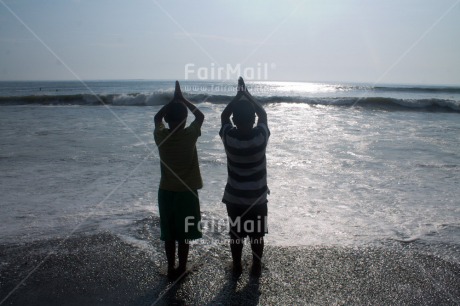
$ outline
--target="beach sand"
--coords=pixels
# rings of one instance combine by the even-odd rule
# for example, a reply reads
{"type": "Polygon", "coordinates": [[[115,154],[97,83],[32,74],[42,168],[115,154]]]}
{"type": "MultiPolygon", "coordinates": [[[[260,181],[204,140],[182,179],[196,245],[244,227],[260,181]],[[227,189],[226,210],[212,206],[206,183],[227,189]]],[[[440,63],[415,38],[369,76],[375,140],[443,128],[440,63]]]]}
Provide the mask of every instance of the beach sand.
{"type": "Polygon", "coordinates": [[[362,304],[399,305],[404,304],[451,305],[460,304],[460,264],[408,249],[394,250],[372,247],[266,247],[262,276],[258,279],[249,276],[251,255],[245,246],[245,260],[243,274],[236,280],[230,273],[230,255],[227,245],[211,247],[204,251],[197,246],[192,246],[189,265],[191,272],[181,281],[176,283],[168,281],[165,274],[165,258],[159,241],[151,242],[160,255],[155,256],[110,234],[105,234],[72,237],[64,241],[56,240],[40,241],[22,245],[0,245],[0,300],[2,305],[162,305],[218,304],[227,305],[305,304],[320,305],[362,304]]]}

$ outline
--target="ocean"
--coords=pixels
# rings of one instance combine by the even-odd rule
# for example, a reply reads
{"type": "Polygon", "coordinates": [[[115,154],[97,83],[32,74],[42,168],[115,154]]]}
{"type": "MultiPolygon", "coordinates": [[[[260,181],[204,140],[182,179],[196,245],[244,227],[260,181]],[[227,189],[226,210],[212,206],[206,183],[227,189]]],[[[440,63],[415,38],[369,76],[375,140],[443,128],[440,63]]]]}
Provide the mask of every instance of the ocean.
{"type": "MultiPolygon", "coordinates": [[[[250,91],[266,108],[271,135],[267,151],[268,181],[270,190],[267,244],[277,246],[353,246],[411,244],[424,252],[459,262],[460,230],[460,87],[448,86],[384,85],[293,82],[248,82],[250,91]]],[[[78,234],[109,233],[141,248],[149,249],[151,241],[159,238],[157,196],[160,174],[160,162],[153,138],[153,117],[160,107],[172,98],[174,81],[133,81],[0,82],[0,244],[22,244],[42,240],[71,237],[78,234]]],[[[204,227],[204,238],[195,243],[205,248],[227,237],[225,206],[221,202],[226,180],[226,157],[218,133],[220,126],[220,113],[236,91],[236,82],[200,81],[182,81],[181,85],[185,96],[195,103],[206,117],[197,146],[204,187],[199,193],[204,227]]]]}

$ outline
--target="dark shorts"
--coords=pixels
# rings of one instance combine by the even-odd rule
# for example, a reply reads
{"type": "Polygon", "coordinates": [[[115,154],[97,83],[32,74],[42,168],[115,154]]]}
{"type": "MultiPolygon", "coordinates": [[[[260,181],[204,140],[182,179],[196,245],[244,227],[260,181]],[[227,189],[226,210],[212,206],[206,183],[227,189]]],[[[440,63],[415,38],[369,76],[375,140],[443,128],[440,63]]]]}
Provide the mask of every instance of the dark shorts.
{"type": "Polygon", "coordinates": [[[182,241],[202,238],[202,235],[200,225],[201,218],[199,200],[197,192],[186,191],[182,192],[177,192],[159,189],[158,194],[158,198],[161,234],[160,239],[164,241],[169,241],[173,240],[182,241]]]}
{"type": "Polygon", "coordinates": [[[254,238],[262,237],[268,232],[267,225],[267,203],[263,204],[253,205],[246,205],[226,204],[229,219],[230,235],[231,239],[237,239],[244,238],[247,236],[254,238]]]}

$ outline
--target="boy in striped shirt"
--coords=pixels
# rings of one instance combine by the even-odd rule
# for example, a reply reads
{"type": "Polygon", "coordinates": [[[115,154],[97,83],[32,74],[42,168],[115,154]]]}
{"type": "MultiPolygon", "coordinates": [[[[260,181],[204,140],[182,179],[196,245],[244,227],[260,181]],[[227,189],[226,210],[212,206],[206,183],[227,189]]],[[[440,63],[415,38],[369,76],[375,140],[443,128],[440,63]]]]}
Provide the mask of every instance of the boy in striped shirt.
{"type": "Polygon", "coordinates": [[[264,242],[263,238],[267,230],[267,195],[269,191],[267,184],[266,158],[265,151],[270,134],[267,124],[267,114],[261,105],[250,95],[245,86],[243,79],[240,77],[238,81],[238,92],[236,96],[226,107],[221,115],[221,129],[219,133],[224,145],[227,157],[228,178],[222,202],[226,204],[230,227],[230,245],[233,262],[233,273],[240,275],[242,270],[241,260],[244,238],[248,235],[253,255],[252,274],[260,277],[261,269],[261,260],[263,253],[264,242]],[[256,114],[258,118],[257,123],[254,128],[256,114]],[[229,117],[233,114],[233,125],[229,117]]]}

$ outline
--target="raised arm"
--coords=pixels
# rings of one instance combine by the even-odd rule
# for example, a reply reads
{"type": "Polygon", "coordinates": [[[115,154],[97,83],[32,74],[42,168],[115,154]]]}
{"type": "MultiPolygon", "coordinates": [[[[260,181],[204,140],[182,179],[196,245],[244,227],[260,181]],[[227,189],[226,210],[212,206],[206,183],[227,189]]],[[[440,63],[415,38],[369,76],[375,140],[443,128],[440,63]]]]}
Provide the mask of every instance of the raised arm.
{"type": "Polygon", "coordinates": [[[239,87],[244,89],[243,93],[246,98],[252,103],[255,109],[255,112],[258,118],[258,123],[262,123],[267,124],[267,116],[266,112],[263,107],[249,92],[246,87],[242,78],[240,77],[238,81],[239,87]]]}
{"type": "Polygon", "coordinates": [[[204,115],[198,108],[189,101],[183,97],[180,87],[179,83],[177,80],[175,86],[174,100],[178,101],[182,101],[195,117],[195,119],[200,126],[201,126],[204,121],[205,116],[204,115]]]}
{"type": "Polygon", "coordinates": [[[266,112],[261,104],[255,99],[252,96],[247,90],[244,94],[247,98],[253,105],[255,109],[255,112],[258,118],[258,123],[262,123],[267,124],[267,116],[266,112]]]}
{"type": "Polygon", "coordinates": [[[231,123],[231,122],[230,118],[232,114],[233,104],[241,98],[242,94],[242,92],[240,91],[238,91],[237,95],[233,98],[225,108],[223,111],[221,115],[221,125],[223,126],[224,124],[231,123]]]}
{"type": "Polygon", "coordinates": [[[159,127],[163,122],[163,118],[164,118],[167,112],[167,109],[170,103],[171,103],[175,100],[172,100],[163,106],[157,113],[154,117],[154,119],[155,127],[159,127]]]}

